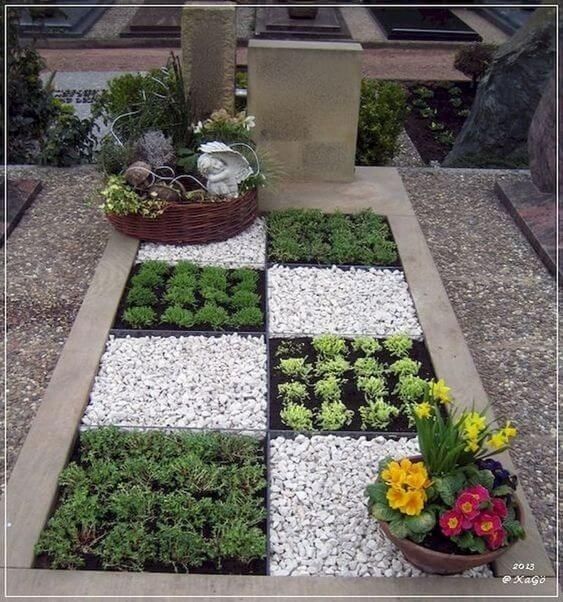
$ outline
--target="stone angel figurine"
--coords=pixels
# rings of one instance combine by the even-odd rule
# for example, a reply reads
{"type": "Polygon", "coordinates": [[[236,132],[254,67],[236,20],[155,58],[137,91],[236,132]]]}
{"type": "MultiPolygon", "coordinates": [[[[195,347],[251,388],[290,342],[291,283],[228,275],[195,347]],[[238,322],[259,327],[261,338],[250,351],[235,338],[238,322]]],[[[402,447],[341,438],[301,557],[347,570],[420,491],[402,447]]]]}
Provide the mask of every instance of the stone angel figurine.
{"type": "Polygon", "coordinates": [[[238,197],[238,184],[253,174],[253,170],[244,156],[222,142],[214,141],[200,145],[199,149],[203,154],[199,157],[197,165],[199,172],[207,178],[207,189],[209,194],[213,196],[219,196],[238,197]]]}

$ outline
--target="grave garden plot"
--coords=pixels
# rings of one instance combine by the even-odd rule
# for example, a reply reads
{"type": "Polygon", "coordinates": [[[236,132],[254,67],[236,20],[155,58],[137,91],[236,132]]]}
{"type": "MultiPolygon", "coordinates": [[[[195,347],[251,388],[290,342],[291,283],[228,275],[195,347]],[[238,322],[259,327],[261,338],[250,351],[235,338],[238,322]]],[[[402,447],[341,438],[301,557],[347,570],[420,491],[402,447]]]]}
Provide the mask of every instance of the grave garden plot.
{"type": "MultiPolygon", "coordinates": [[[[367,483],[374,480],[378,461],[387,456],[400,457],[418,452],[417,440],[402,438],[393,440],[380,436],[374,438],[325,435],[287,437],[271,435],[270,444],[270,575],[326,575],[352,577],[420,577],[425,575],[405,559],[383,535],[379,527],[365,511],[365,488],[367,483]]],[[[492,577],[491,570],[487,566],[465,572],[465,577],[492,577]]]]}
{"type": "Polygon", "coordinates": [[[137,261],[141,263],[148,260],[162,260],[172,263],[184,260],[200,265],[212,265],[227,268],[233,268],[244,267],[260,269],[264,269],[266,261],[266,224],[264,218],[258,217],[251,226],[239,234],[224,241],[205,244],[177,245],[169,245],[145,242],[141,243],[137,257],[137,261]]]}
{"type": "Polygon", "coordinates": [[[274,430],[323,431],[381,431],[389,433],[415,432],[411,406],[424,398],[425,384],[435,376],[424,342],[415,341],[403,335],[396,335],[384,340],[371,337],[360,337],[349,340],[332,335],[322,335],[314,338],[270,339],[270,428],[274,430]]]}
{"type": "Polygon", "coordinates": [[[241,267],[233,270],[215,266],[199,267],[187,261],[181,261],[172,267],[163,261],[150,260],[134,266],[118,310],[114,328],[118,330],[132,329],[150,331],[169,330],[263,332],[265,321],[265,272],[241,267]]]}
{"type": "Polygon", "coordinates": [[[469,114],[475,94],[474,90],[470,82],[413,82],[407,84],[407,102],[409,111],[405,126],[407,133],[415,145],[425,163],[433,161],[441,162],[450,151],[469,114]]]}
{"type": "MultiPolygon", "coordinates": [[[[244,575],[226,583],[233,594],[301,595],[305,586],[320,595],[418,594],[437,595],[445,592],[447,579],[427,578],[392,544],[369,511],[366,489],[378,476],[378,464],[389,456],[399,460],[423,450],[415,438],[379,433],[302,434],[275,430],[273,391],[268,392],[268,379],[276,375],[278,360],[299,359],[296,346],[306,343],[301,352],[316,369],[339,369],[333,356],[342,354],[340,337],[346,335],[347,361],[354,365],[360,359],[401,362],[412,341],[412,361],[421,362],[420,372],[426,380],[435,377],[432,367],[462,395],[462,405],[468,410],[476,398],[479,411],[484,394],[435,270],[427,268],[428,253],[414,217],[402,215],[390,219],[407,275],[398,269],[269,266],[265,299],[266,333],[256,334],[182,332],[147,335],[141,331],[110,336],[98,370],[88,358],[89,381],[77,375],[86,396],[94,379],[80,437],[99,437],[101,425],[128,427],[119,434],[130,436],[184,437],[176,430],[203,429],[205,439],[211,430],[225,431],[224,438],[252,430],[257,447],[263,444],[268,486],[251,498],[266,509],[268,525],[256,524],[245,530],[246,537],[254,526],[267,536],[265,556],[249,569],[217,550],[213,537],[208,543],[214,557],[197,567],[184,560],[180,545],[164,547],[160,538],[151,538],[152,551],[172,550],[180,560],[120,566],[106,562],[111,571],[44,571],[70,579],[82,579],[75,574],[96,575],[92,592],[108,591],[109,584],[122,583],[119,570],[135,569],[146,573],[127,575],[127,595],[167,595],[225,593],[223,585],[212,577],[203,581],[197,573],[207,571],[244,575]],[[387,338],[396,341],[377,351],[372,337],[387,338]],[[176,570],[196,573],[176,576],[147,571],[176,570]]],[[[21,466],[41,465],[47,444],[36,438],[34,447],[25,446],[15,471],[15,482],[21,504],[11,521],[19,537],[10,536],[10,559],[12,566],[28,566],[29,542],[44,542],[49,532],[49,507],[55,506],[58,476],[62,469],[63,500],[50,519],[54,522],[74,484],[64,480],[85,457],[75,455],[65,470],[68,455],[55,453],[56,475],[51,463],[41,490],[33,499],[23,492],[21,466]],[[36,497],[49,497],[39,510],[36,497]]],[[[533,542],[509,548],[503,562],[466,571],[464,576],[489,578],[472,580],[460,579],[447,587],[468,593],[515,592],[495,577],[511,574],[510,565],[531,553],[541,561],[534,524],[528,527],[533,542]]],[[[62,382],[71,384],[71,398],[65,387],[46,400],[60,427],[55,433],[56,440],[71,441],[82,413],[71,372],[62,382]],[[61,420],[61,400],[72,409],[72,420],[61,420]]],[[[109,330],[136,254],[127,245],[127,268],[108,272],[119,275],[111,289],[111,316],[105,316],[105,336],[109,330]]],[[[95,353],[101,354],[101,339],[85,324],[96,323],[94,314],[110,310],[99,302],[88,302],[78,325],[92,335],[95,353]]],[[[395,390],[400,372],[414,369],[412,363],[402,362],[386,385],[395,390]]],[[[37,589],[17,579],[17,591],[27,593],[37,589]]],[[[96,569],[104,568],[101,551],[96,560],[84,558],[96,569]]],[[[111,521],[114,506],[107,503],[100,511],[111,521]]],[[[99,291],[99,282],[106,282],[107,264],[92,288],[99,291]]],[[[356,370],[376,370],[373,362],[363,361],[356,370]]],[[[241,483],[241,461],[230,477],[241,483]]],[[[283,369],[300,370],[300,362],[288,363],[283,369]]],[[[94,545],[102,551],[109,534],[94,545]]],[[[185,542],[192,530],[175,534],[185,542]]],[[[58,541],[64,546],[72,545],[72,536],[58,541]]],[[[141,469],[135,475],[137,486],[145,473],[141,469]]],[[[194,520],[184,505],[186,523],[194,520]]],[[[209,508],[222,505],[214,496],[209,508]]],[[[317,375],[307,386],[314,391],[317,375]]],[[[503,465],[510,467],[510,459],[504,454],[503,465]]],[[[213,528],[202,531],[207,541],[213,528]]],[[[121,237],[117,246],[130,244],[121,237]]],[[[442,382],[442,400],[448,399],[442,382]]],[[[124,447],[115,444],[115,454],[124,447]]],[[[164,516],[160,505],[156,515],[164,516]]]]}
{"type": "Polygon", "coordinates": [[[419,338],[423,335],[403,271],[393,269],[321,267],[295,267],[275,265],[268,269],[268,290],[269,328],[271,336],[312,336],[325,333],[335,333],[343,336],[368,335],[383,337],[402,332],[414,338],[419,338]]]}

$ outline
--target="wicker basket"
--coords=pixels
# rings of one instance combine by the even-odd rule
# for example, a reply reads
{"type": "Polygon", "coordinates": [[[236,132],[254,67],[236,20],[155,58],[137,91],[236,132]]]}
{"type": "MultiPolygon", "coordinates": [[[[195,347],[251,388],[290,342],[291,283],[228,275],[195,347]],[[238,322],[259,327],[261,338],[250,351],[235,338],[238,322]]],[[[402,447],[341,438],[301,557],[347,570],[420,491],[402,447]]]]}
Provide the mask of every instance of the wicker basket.
{"type": "Polygon", "coordinates": [[[184,204],[170,203],[161,215],[156,218],[146,218],[135,214],[125,215],[105,215],[118,232],[146,241],[172,244],[177,243],[200,244],[226,240],[238,234],[247,228],[256,218],[258,211],[257,195],[256,190],[252,190],[239,197],[215,203],[194,203],[184,204]]]}

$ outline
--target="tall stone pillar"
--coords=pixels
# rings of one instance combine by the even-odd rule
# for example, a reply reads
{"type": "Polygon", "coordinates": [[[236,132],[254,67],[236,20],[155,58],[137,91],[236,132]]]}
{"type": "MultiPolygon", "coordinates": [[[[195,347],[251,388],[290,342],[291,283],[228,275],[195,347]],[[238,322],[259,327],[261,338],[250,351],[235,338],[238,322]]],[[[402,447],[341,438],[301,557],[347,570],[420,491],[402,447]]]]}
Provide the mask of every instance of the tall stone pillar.
{"type": "Polygon", "coordinates": [[[209,7],[193,6],[188,3],[182,8],[181,29],[182,67],[186,90],[190,94],[191,110],[194,121],[206,118],[215,110],[222,108],[234,111],[236,56],[236,5],[232,2],[222,2],[209,7]]]}
{"type": "Polygon", "coordinates": [[[248,113],[257,117],[253,138],[259,146],[270,152],[281,165],[288,178],[305,181],[349,181],[353,180],[361,83],[361,45],[356,43],[261,40],[250,40],[248,52],[248,113]]]}

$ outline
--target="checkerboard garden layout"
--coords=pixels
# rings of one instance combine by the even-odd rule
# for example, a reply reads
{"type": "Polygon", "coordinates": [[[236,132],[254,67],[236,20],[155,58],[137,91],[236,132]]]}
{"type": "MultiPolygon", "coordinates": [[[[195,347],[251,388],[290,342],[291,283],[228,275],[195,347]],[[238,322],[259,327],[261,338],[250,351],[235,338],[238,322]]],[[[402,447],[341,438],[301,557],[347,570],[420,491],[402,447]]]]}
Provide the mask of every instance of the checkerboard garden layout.
{"type": "MultiPolygon", "coordinates": [[[[61,475],[61,499],[36,547],[41,566],[93,568],[284,575],[415,576],[423,574],[400,555],[366,511],[365,486],[375,479],[378,461],[389,455],[399,457],[418,452],[408,407],[419,398],[422,383],[435,376],[387,220],[372,213],[324,215],[314,210],[273,213],[267,218],[259,218],[249,230],[225,242],[195,247],[142,244],[127,284],[82,421],[82,432],[74,459],[61,475]],[[68,526],[78,524],[88,511],[94,526],[87,542],[79,529],[73,538],[68,526]]],[[[487,567],[466,571],[466,576],[489,577],[492,571],[487,567]]]]}

